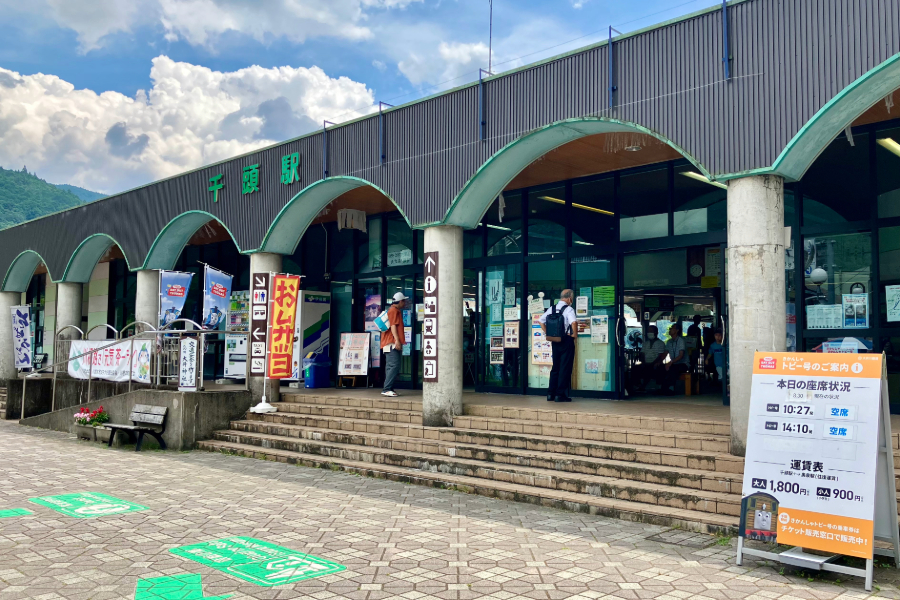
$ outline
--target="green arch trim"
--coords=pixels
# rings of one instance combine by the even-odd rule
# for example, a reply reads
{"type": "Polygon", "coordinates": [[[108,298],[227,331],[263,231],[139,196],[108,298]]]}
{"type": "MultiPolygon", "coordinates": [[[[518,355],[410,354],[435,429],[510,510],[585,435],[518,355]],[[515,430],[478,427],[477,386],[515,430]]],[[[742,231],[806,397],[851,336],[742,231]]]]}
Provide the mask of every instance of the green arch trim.
{"type": "Polygon", "coordinates": [[[755,169],[747,172],[718,175],[715,179],[722,181],[748,176],[769,174],[778,175],[792,181],[800,180],[811,165],[838,135],[877,102],[900,87],[900,53],[897,53],[864,74],[834,96],[797,132],[770,167],[755,169]]]}
{"type": "Polygon", "coordinates": [[[491,204],[514,177],[535,160],[546,153],[571,141],[595,134],[619,132],[637,132],[652,136],[668,145],[695,165],[705,177],[711,178],[709,171],[682,148],[667,138],[643,126],[630,122],[598,117],[563,120],[540,128],[510,143],[487,160],[469,180],[454,200],[440,224],[458,225],[467,228],[475,228],[491,204]]]}
{"type": "Polygon", "coordinates": [[[101,258],[113,245],[117,245],[122,251],[125,256],[126,263],[130,270],[130,261],[121,246],[112,236],[104,233],[95,233],[83,240],[72,254],[66,266],[60,282],[72,282],[85,283],[89,282],[93,271],[101,258]]]}
{"type": "Polygon", "coordinates": [[[293,254],[303,235],[316,216],[332,201],[348,191],[366,186],[374,188],[390,200],[409,225],[409,220],[402,209],[384,190],[368,181],[356,177],[346,176],[337,176],[317,181],[303,189],[283,207],[269,228],[257,251],[289,255],[293,254]]]}
{"type": "Polygon", "coordinates": [[[211,220],[215,220],[227,230],[239,252],[242,251],[237,243],[233,232],[217,217],[205,211],[191,210],[180,214],[168,222],[155,238],[140,269],[144,270],[151,269],[167,270],[172,268],[192,235],[203,225],[211,220]]]}
{"type": "MultiPolygon", "coordinates": [[[[28,249],[23,251],[13,260],[4,277],[2,287],[2,291],[7,292],[25,292],[37,267],[42,263],[47,265],[43,258],[37,251],[28,249]]],[[[50,275],[48,267],[48,276],[50,275]]]]}

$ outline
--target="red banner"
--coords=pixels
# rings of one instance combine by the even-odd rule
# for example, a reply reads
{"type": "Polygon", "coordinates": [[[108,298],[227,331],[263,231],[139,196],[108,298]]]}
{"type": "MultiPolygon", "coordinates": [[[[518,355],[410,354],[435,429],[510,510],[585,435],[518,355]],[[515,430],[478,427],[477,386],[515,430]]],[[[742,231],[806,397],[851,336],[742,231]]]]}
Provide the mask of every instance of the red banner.
{"type": "Polygon", "coordinates": [[[291,275],[277,275],[273,278],[271,298],[270,325],[268,356],[268,377],[274,379],[292,378],[292,365],[296,315],[300,277],[291,275]]]}

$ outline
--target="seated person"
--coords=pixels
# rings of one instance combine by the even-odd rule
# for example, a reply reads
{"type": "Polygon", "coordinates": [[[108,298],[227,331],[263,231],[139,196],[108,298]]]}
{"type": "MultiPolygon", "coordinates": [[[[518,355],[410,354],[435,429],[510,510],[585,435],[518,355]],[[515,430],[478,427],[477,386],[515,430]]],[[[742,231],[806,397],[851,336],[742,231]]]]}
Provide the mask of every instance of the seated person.
{"type": "Polygon", "coordinates": [[[632,378],[639,386],[636,391],[644,391],[650,380],[654,379],[661,385],[665,379],[665,371],[663,367],[663,361],[666,355],[665,345],[658,337],[658,328],[652,325],[647,328],[646,338],[641,351],[641,363],[635,365],[632,369],[632,378]]]}
{"type": "Polygon", "coordinates": [[[672,325],[669,331],[670,340],[666,344],[666,352],[670,360],[664,366],[666,373],[665,381],[663,385],[665,393],[674,393],[674,385],[681,375],[688,372],[690,365],[685,341],[682,336],[681,326],[677,323],[672,325]]]}

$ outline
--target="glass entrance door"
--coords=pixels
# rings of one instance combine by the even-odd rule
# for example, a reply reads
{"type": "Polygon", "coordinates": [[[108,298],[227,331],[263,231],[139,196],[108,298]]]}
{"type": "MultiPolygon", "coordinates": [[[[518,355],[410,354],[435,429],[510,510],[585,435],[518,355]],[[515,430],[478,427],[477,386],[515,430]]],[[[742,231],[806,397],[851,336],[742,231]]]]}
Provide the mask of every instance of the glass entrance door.
{"type": "Polygon", "coordinates": [[[600,256],[587,255],[573,257],[570,262],[570,273],[572,288],[575,294],[577,336],[572,384],[572,391],[581,395],[594,395],[607,398],[619,397],[619,381],[618,366],[621,361],[621,352],[616,339],[616,327],[620,315],[616,259],[612,256],[600,256]]]}

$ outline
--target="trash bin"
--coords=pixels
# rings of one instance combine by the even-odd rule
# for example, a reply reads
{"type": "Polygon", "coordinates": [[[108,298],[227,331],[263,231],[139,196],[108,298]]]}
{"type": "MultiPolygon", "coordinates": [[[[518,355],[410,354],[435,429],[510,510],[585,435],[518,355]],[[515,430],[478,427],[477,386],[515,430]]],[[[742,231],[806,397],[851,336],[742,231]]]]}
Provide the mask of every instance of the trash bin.
{"type": "Polygon", "coordinates": [[[330,374],[329,374],[331,363],[327,354],[318,352],[314,353],[310,353],[303,359],[304,377],[304,388],[321,388],[330,387],[330,374]]]}

